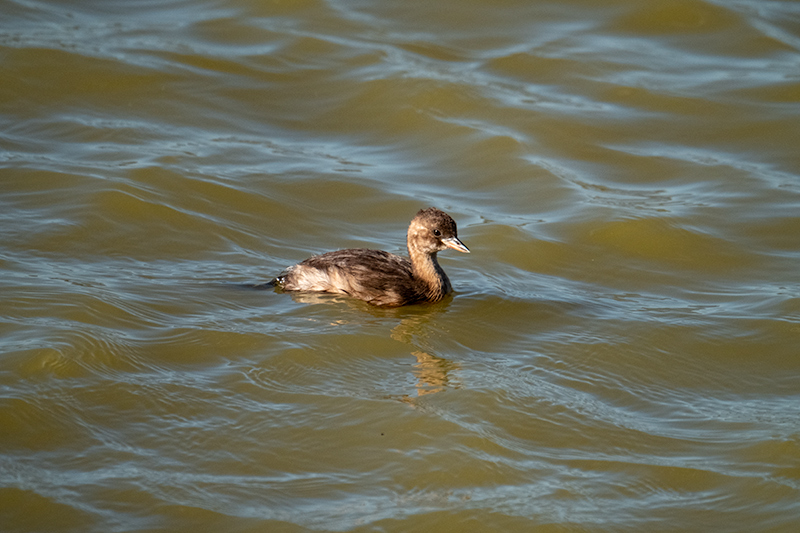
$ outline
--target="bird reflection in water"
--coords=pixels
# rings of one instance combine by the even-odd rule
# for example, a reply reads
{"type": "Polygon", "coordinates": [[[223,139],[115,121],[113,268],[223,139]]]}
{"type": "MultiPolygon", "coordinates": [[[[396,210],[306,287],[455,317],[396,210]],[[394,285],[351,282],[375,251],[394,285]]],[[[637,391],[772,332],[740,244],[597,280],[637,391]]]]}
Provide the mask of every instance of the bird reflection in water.
{"type": "Polygon", "coordinates": [[[460,369],[460,365],[451,361],[430,354],[422,351],[415,351],[411,353],[417,358],[417,363],[413,365],[413,373],[417,379],[416,389],[416,394],[418,397],[429,394],[443,392],[449,388],[458,388],[459,384],[456,379],[451,379],[450,374],[460,369]]]}
{"type": "Polygon", "coordinates": [[[414,406],[417,398],[430,394],[443,392],[449,389],[458,389],[461,385],[457,377],[461,366],[457,363],[432,354],[434,350],[427,346],[429,336],[434,329],[431,324],[435,318],[446,313],[449,302],[445,302],[427,308],[425,314],[408,314],[402,318],[399,324],[392,330],[391,337],[412,347],[411,354],[415,357],[417,362],[412,365],[412,372],[416,379],[416,388],[415,395],[403,395],[400,400],[414,406]]]}
{"type": "MultiPolygon", "coordinates": [[[[462,365],[433,354],[437,351],[429,346],[429,336],[442,328],[435,321],[446,313],[452,297],[446,297],[445,301],[435,304],[386,309],[375,307],[342,295],[308,292],[289,292],[293,301],[305,304],[329,304],[336,303],[343,304],[353,310],[359,316],[359,321],[363,321],[363,313],[367,313],[378,319],[399,318],[400,322],[392,329],[390,335],[392,339],[407,345],[411,348],[410,354],[415,357],[416,363],[412,364],[411,371],[416,380],[415,391],[411,394],[403,394],[399,396],[389,396],[415,407],[419,397],[462,387],[457,375],[462,365]]],[[[345,324],[350,321],[342,319],[337,323],[345,324]]]]}

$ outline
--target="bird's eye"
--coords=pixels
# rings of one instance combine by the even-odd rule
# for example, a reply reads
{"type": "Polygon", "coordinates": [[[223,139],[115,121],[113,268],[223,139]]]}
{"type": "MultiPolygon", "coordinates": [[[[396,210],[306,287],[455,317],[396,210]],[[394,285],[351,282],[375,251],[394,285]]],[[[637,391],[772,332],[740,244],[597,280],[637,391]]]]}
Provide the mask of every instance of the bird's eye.
{"type": "Polygon", "coordinates": [[[433,234],[438,237],[442,235],[441,234],[440,230],[436,229],[433,229],[433,234]]]}

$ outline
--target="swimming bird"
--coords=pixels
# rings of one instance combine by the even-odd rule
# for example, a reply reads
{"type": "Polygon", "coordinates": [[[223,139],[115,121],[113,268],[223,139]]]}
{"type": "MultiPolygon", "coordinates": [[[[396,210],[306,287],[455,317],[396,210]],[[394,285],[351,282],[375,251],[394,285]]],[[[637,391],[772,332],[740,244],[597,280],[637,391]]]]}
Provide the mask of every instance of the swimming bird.
{"type": "Polygon", "coordinates": [[[436,303],[453,290],[449,279],[437,260],[437,252],[449,248],[468,254],[470,250],[458,239],[456,223],[449,215],[436,208],[427,208],[419,211],[411,221],[407,234],[408,259],[385,251],[369,249],[346,249],[313,256],[287,269],[270,283],[287,291],[304,291],[345,294],[380,307],[394,307],[425,302],[436,303]]]}

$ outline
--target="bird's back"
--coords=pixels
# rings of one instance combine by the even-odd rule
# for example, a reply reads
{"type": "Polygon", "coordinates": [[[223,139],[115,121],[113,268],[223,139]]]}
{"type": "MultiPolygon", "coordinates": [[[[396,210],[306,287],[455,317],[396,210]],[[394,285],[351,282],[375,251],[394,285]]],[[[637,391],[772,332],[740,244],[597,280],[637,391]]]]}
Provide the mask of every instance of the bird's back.
{"type": "Polygon", "coordinates": [[[423,291],[418,280],[414,277],[411,262],[407,259],[384,251],[367,249],[346,249],[314,256],[290,268],[285,274],[278,278],[285,290],[314,291],[346,294],[379,306],[397,306],[404,305],[424,299],[423,291]]]}

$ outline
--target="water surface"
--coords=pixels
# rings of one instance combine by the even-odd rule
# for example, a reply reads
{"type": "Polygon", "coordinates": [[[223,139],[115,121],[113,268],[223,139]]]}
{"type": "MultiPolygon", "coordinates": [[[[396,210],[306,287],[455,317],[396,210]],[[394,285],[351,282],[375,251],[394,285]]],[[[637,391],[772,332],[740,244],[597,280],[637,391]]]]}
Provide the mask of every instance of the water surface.
{"type": "Polygon", "coordinates": [[[788,1],[445,1],[441,2],[194,0],[70,1],[0,0],[0,387],[0,522],[4,531],[288,531],[795,531],[800,519],[800,56],[800,4],[788,1]],[[430,205],[451,213],[471,254],[440,254],[457,293],[441,304],[384,310],[335,296],[301,296],[243,289],[312,254],[345,247],[373,247],[403,253],[407,223],[419,209],[430,205]]]}

